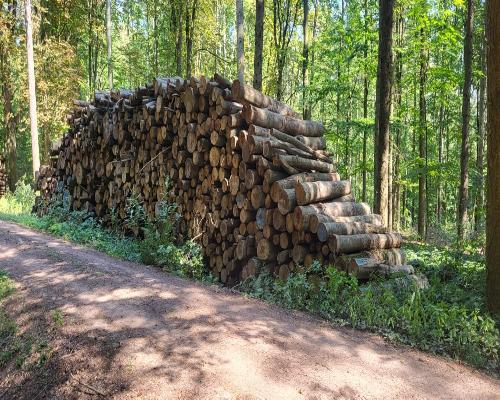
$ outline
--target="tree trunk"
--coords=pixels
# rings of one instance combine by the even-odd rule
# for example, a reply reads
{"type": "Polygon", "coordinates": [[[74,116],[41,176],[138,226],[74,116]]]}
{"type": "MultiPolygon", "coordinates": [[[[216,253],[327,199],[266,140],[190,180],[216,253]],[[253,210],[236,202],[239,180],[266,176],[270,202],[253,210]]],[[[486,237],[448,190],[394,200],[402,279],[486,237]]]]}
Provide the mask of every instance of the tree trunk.
{"type": "Polygon", "coordinates": [[[418,203],[418,219],[417,230],[421,239],[425,239],[426,235],[426,205],[427,201],[426,196],[426,174],[424,161],[426,158],[426,136],[427,124],[425,92],[426,88],[427,70],[427,58],[424,35],[424,30],[422,27],[420,32],[421,38],[420,61],[419,84],[419,157],[420,165],[419,180],[418,203]]]}
{"type": "Polygon", "coordinates": [[[188,1],[186,8],[186,78],[190,79],[192,72],[192,64],[193,66],[192,57],[193,40],[194,32],[194,27],[196,16],[196,11],[198,7],[198,0],[192,0],[191,9],[188,8],[190,4],[188,1]]]}
{"type": "Polygon", "coordinates": [[[303,119],[310,119],[311,115],[310,107],[308,97],[308,79],[307,72],[309,60],[309,35],[308,28],[309,6],[309,0],[303,0],[303,49],[302,72],[303,108],[303,119]]]}
{"type": "Polygon", "coordinates": [[[30,128],[31,134],[32,160],[32,165],[33,175],[35,179],[40,168],[40,162],[38,138],[37,116],[36,101],[35,73],[34,66],[33,45],[32,30],[31,5],[31,0],[25,0],[25,11],[26,33],[27,59],[28,75],[29,97],[30,128]]]}
{"type": "Polygon", "coordinates": [[[380,18],[379,27],[379,48],[378,57],[377,80],[376,116],[375,133],[375,155],[374,200],[374,211],[382,216],[384,223],[388,224],[389,183],[389,163],[390,135],[389,124],[391,109],[392,69],[392,37],[394,0],[379,0],[379,14],[380,18]]]}
{"type": "MultiPolygon", "coordinates": [[[[478,176],[477,185],[477,189],[475,209],[475,231],[480,232],[483,227],[484,215],[484,159],[485,125],[485,108],[486,104],[485,100],[486,92],[486,77],[480,77],[479,90],[477,102],[477,129],[478,133],[477,144],[477,150],[476,167],[478,176]]],[[[483,42],[481,51],[480,62],[481,69],[485,72],[485,43],[483,42]]]]}
{"type": "Polygon", "coordinates": [[[108,75],[108,81],[109,89],[112,90],[113,88],[113,78],[112,55],[112,33],[111,10],[111,0],[106,0],[106,29],[107,49],[107,53],[108,75]]]}
{"type": "Polygon", "coordinates": [[[500,81],[500,1],[488,1],[487,18],[487,33],[488,53],[487,60],[488,124],[488,185],[487,200],[486,261],[487,267],[486,290],[488,307],[494,314],[500,314],[500,248],[499,244],[500,240],[500,124],[500,81]]]}
{"type": "Polygon", "coordinates": [[[243,0],[236,0],[236,8],[237,30],[237,68],[238,78],[241,83],[245,83],[245,72],[244,49],[244,19],[243,0]]]}
{"type": "Polygon", "coordinates": [[[465,26],[464,61],[464,80],[462,110],[462,139],[460,163],[461,167],[459,193],[457,232],[459,244],[463,242],[465,235],[465,226],[467,221],[468,186],[469,182],[468,171],[469,149],[469,132],[470,110],[470,96],[472,77],[472,49],[473,21],[474,9],[473,0],[467,0],[467,14],[465,26]]]}
{"type": "Polygon", "coordinates": [[[17,180],[17,146],[16,142],[17,120],[16,114],[13,108],[12,70],[11,65],[12,45],[14,37],[14,23],[16,16],[17,6],[16,2],[7,2],[6,29],[8,36],[4,39],[0,40],[0,53],[3,102],[3,109],[5,133],[5,148],[8,177],[8,184],[10,191],[14,192],[17,180]]]}
{"type": "Polygon", "coordinates": [[[264,0],[256,0],[255,6],[256,6],[255,38],[254,61],[254,70],[253,87],[258,90],[262,92],[262,66],[263,48],[264,26],[264,21],[265,7],[264,0]]]}

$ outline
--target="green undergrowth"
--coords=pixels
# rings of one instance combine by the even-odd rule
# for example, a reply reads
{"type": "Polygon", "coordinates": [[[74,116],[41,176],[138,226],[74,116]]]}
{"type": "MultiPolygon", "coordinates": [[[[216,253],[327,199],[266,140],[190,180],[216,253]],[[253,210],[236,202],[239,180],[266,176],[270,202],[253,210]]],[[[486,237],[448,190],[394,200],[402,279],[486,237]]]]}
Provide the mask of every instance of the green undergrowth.
{"type": "MultiPolygon", "coordinates": [[[[377,332],[391,340],[404,343],[423,350],[451,357],[493,372],[499,373],[499,322],[488,313],[485,306],[485,259],[473,245],[464,252],[449,248],[415,243],[404,246],[407,257],[429,284],[425,287],[417,286],[415,281],[403,276],[374,279],[368,283],[362,283],[333,267],[324,268],[316,264],[304,272],[293,273],[285,283],[266,273],[246,280],[234,289],[247,295],[288,308],[307,311],[334,323],[377,332]]],[[[156,218],[147,217],[139,200],[134,196],[128,199],[126,220],[121,222],[115,217],[109,229],[104,229],[97,220],[82,212],[70,212],[61,201],[54,203],[46,216],[40,217],[29,214],[30,202],[23,206],[26,188],[21,187],[19,193],[10,194],[0,201],[0,217],[80,243],[85,244],[120,258],[159,266],[174,274],[207,282],[214,281],[207,271],[198,245],[191,241],[180,241],[174,234],[179,215],[174,204],[161,203],[156,218]]]]}

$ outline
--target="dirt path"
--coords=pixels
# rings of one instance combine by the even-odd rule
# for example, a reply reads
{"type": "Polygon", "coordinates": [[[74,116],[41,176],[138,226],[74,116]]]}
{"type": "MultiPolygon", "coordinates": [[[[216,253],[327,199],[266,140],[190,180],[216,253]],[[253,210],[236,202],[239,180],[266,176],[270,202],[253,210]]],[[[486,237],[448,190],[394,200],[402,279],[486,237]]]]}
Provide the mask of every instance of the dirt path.
{"type": "Polygon", "coordinates": [[[15,303],[19,314],[29,310],[42,316],[57,308],[62,312],[64,323],[59,336],[54,339],[54,348],[43,387],[25,377],[0,380],[0,393],[11,393],[3,398],[42,398],[191,399],[395,399],[440,398],[457,399],[500,398],[500,382],[461,365],[405,348],[391,346],[376,336],[345,328],[333,328],[301,313],[294,313],[218,289],[173,277],[154,268],[116,260],[100,253],[40,234],[10,223],[0,221],[0,268],[8,271],[19,287],[15,303]],[[105,394],[101,395],[87,386],[105,394]]]}

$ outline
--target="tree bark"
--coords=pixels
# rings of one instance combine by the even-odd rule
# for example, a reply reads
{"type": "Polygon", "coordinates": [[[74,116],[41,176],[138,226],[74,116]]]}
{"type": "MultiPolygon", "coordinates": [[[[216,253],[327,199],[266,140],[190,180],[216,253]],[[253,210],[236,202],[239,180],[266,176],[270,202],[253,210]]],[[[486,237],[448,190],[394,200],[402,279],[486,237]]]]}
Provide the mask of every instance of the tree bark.
{"type": "Polygon", "coordinates": [[[465,25],[464,60],[464,80],[462,110],[462,139],[460,163],[461,167],[459,193],[458,215],[457,228],[458,242],[462,243],[465,237],[465,226],[467,221],[468,186],[469,182],[468,169],[469,151],[469,133],[470,111],[470,95],[472,79],[472,44],[474,8],[473,0],[467,0],[467,15],[465,25]]]}
{"type": "Polygon", "coordinates": [[[11,64],[12,45],[14,38],[14,31],[15,27],[14,22],[16,18],[17,6],[17,2],[13,1],[7,1],[6,25],[8,37],[0,40],[1,71],[2,83],[4,125],[6,134],[5,139],[5,147],[8,177],[8,184],[10,191],[14,192],[17,181],[17,145],[16,141],[17,121],[13,107],[12,69],[11,64]]]}
{"type": "Polygon", "coordinates": [[[388,224],[389,198],[389,161],[390,139],[390,129],[389,124],[391,109],[392,71],[393,67],[392,56],[392,37],[394,0],[379,0],[379,14],[380,18],[379,27],[379,43],[377,77],[376,121],[375,128],[375,161],[374,194],[374,211],[382,216],[384,223],[388,224]]]}
{"type": "Polygon", "coordinates": [[[108,77],[108,81],[109,89],[112,90],[113,88],[113,77],[112,54],[112,33],[111,10],[111,0],[106,0],[106,28],[107,50],[107,55],[108,77]]]}
{"type": "Polygon", "coordinates": [[[36,97],[35,74],[34,65],[33,46],[31,8],[31,0],[25,0],[25,11],[26,33],[27,59],[28,74],[29,98],[30,127],[31,135],[32,159],[32,166],[33,176],[35,179],[40,168],[40,162],[38,136],[37,115],[36,97]]]}
{"type": "Polygon", "coordinates": [[[426,206],[427,202],[426,183],[426,165],[424,164],[427,152],[426,146],[427,124],[425,92],[426,88],[427,72],[427,57],[425,45],[424,31],[422,27],[420,32],[421,38],[419,84],[419,157],[420,165],[419,180],[418,203],[418,219],[417,230],[420,238],[425,239],[426,235],[426,206]]]}
{"type": "Polygon", "coordinates": [[[264,0],[256,0],[255,4],[256,10],[255,35],[254,63],[254,70],[253,87],[258,90],[262,92],[262,76],[263,48],[264,26],[265,5],[264,0]]]}
{"type": "MultiPolygon", "coordinates": [[[[477,185],[477,190],[475,206],[475,231],[479,233],[484,226],[483,222],[484,220],[484,155],[485,133],[486,81],[486,77],[484,76],[480,78],[477,105],[477,150],[476,167],[478,176],[477,185]]],[[[481,51],[480,64],[482,71],[486,73],[485,68],[485,42],[483,40],[481,51]]]]}
{"type": "Polygon", "coordinates": [[[309,0],[303,0],[303,48],[302,73],[303,107],[303,119],[311,119],[311,114],[308,96],[308,77],[309,49],[309,34],[308,30],[309,4],[309,0]]]}
{"type": "Polygon", "coordinates": [[[488,0],[487,5],[487,33],[488,53],[487,60],[488,126],[488,179],[487,203],[486,256],[487,271],[486,286],[487,304],[492,313],[500,314],[500,236],[500,116],[500,73],[500,1],[488,0]]]}
{"type": "Polygon", "coordinates": [[[243,0],[236,0],[236,8],[237,30],[237,64],[238,80],[243,83],[245,82],[245,72],[244,49],[244,19],[243,0]]]}

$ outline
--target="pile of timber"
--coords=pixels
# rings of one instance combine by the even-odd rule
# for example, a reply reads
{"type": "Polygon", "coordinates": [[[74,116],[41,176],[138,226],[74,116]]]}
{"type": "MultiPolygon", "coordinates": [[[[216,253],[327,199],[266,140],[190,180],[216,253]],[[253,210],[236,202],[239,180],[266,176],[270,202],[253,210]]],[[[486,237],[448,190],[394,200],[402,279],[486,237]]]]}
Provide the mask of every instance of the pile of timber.
{"type": "Polygon", "coordinates": [[[373,214],[367,204],[356,202],[352,194],[350,181],[341,179],[327,151],[323,125],[319,122],[304,120],[288,106],[238,81],[230,82],[216,74],[213,79],[172,77],[155,79],[153,83],[137,89],[96,93],[93,102],[74,101],[75,108],[68,117],[70,128],[61,141],[56,159],[40,175],[38,183],[41,194],[36,206],[39,212],[59,187],[69,192],[71,209],[95,213],[105,224],[111,224],[111,214],[123,220],[127,217],[126,199],[135,193],[151,216],[156,214],[160,199],[176,203],[182,218],[178,225],[179,235],[185,238],[196,238],[201,244],[212,273],[224,283],[232,284],[266,270],[286,280],[290,272],[310,267],[315,259],[324,265],[333,264],[360,275],[361,264],[384,270],[404,264],[404,255],[399,249],[402,239],[398,233],[387,232],[379,215],[373,214]]]}
{"type": "Polygon", "coordinates": [[[3,156],[0,156],[0,197],[2,197],[6,194],[7,186],[7,180],[6,167],[5,160],[3,156]]]}

